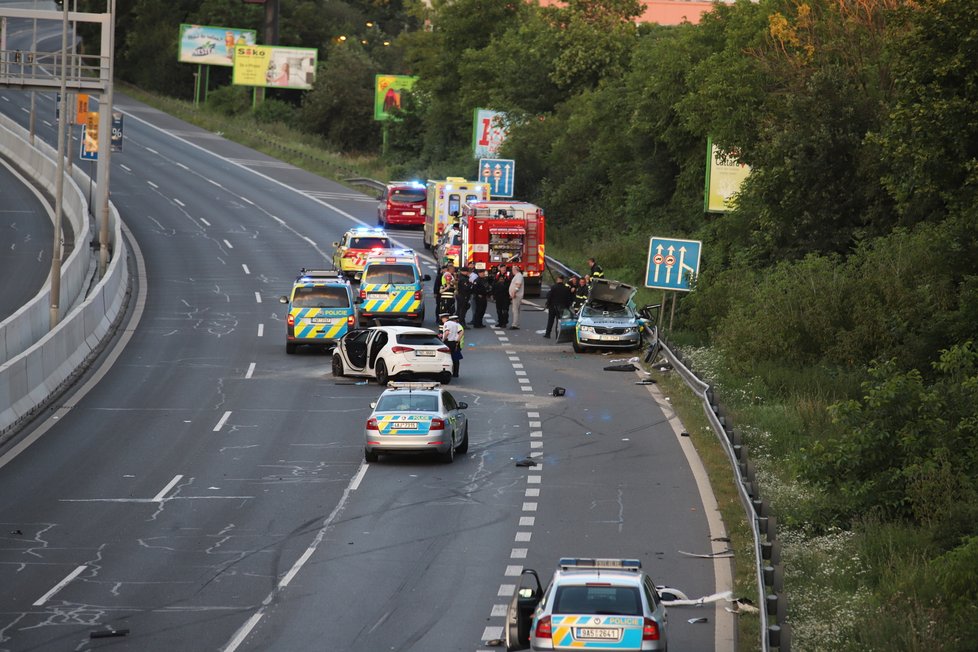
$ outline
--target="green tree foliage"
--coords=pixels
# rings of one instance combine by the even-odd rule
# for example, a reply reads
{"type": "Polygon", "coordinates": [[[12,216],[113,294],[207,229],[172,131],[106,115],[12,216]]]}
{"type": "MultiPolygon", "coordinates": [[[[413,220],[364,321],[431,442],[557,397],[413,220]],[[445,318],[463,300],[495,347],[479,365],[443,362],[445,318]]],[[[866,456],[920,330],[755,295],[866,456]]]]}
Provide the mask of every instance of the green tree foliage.
{"type": "Polygon", "coordinates": [[[326,63],[320,65],[313,89],[305,94],[300,113],[300,120],[306,129],[321,134],[334,146],[347,150],[363,150],[376,147],[379,143],[380,128],[373,119],[374,77],[380,71],[370,57],[355,44],[341,43],[328,49],[326,63]]]}

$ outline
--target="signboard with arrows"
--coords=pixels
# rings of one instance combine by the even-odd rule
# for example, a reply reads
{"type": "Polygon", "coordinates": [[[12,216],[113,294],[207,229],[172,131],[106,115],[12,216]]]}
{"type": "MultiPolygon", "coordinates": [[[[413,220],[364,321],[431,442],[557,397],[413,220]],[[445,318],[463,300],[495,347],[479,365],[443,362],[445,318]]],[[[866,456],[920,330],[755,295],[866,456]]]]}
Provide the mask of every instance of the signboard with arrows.
{"type": "Polygon", "coordinates": [[[491,197],[496,198],[509,198],[513,197],[515,170],[515,161],[511,159],[494,159],[482,158],[479,163],[479,180],[489,184],[491,197]]]}
{"type": "Polygon", "coordinates": [[[700,259],[701,245],[700,241],[653,237],[650,240],[645,286],[649,288],[677,291],[690,291],[692,282],[698,274],[700,259]]]}

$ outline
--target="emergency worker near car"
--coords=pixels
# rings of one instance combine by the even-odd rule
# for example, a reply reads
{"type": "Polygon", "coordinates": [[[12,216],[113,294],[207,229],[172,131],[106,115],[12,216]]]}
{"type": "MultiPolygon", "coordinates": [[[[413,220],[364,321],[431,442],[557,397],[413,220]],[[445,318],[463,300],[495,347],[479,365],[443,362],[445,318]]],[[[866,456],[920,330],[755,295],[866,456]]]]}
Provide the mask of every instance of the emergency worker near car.
{"type": "Polygon", "coordinates": [[[461,348],[464,342],[464,329],[458,322],[458,316],[442,313],[440,316],[442,321],[441,332],[442,339],[450,350],[453,366],[452,373],[453,377],[459,377],[460,360],[462,359],[462,353],[461,348]]]}
{"type": "Polygon", "coordinates": [[[456,308],[455,312],[459,317],[459,321],[462,326],[466,325],[466,315],[470,307],[471,297],[473,288],[472,277],[474,274],[474,270],[470,271],[468,267],[464,266],[459,269],[457,277],[456,288],[456,308]]]}
{"type": "Polygon", "coordinates": [[[552,330],[556,322],[559,331],[559,321],[564,311],[570,308],[572,297],[571,292],[564,282],[564,277],[561,275],[557,275],[555,284],[549,290],[547,298],[546,305],[548,312],[548,319],[544,337],[550,339],[552,330]]]}
{"type": "Polygon", "coordinates": [[[525,288],[524,277],[519,265],[513,265],[513,276],[508,289],[508,293],[511,301],[512,324],[509,330],[515,330],[519,329],[520,310],[525,288]]]}
{"type": "Polygon", "coordinates": [[[492,292],[492,285],[487,275],[485,268],[478,270],[475,281],[473,285],[474,311],[472,319],[472,324],[474,328],[484,328],[484,316],[487,308],[488,298],[492,292]]]}
{"type": "Polygon", "coordinates": [[[448,264],[446,267],[441,279],[441,284],[438,295],[439,299],[439,313],[453,314],[455,307],[456,278],[454,265],[448,264]]]}
{"type": "Polygon", "coordinates": [[[603,268],[596,262],[595,258],[592,257],[588,259],[589,271],[590,271],[589,276],[592,278],[604,278],[604,273],[603,268]]]}
{"type": "Polygon", "coordinates": [[[506,266],[502,266],[496,275],[492,288],[492,292],[496,306],[498,328],[505,328],[509,320],[510,303],[509,288],[510,280],[505,267],[506,266]]]}

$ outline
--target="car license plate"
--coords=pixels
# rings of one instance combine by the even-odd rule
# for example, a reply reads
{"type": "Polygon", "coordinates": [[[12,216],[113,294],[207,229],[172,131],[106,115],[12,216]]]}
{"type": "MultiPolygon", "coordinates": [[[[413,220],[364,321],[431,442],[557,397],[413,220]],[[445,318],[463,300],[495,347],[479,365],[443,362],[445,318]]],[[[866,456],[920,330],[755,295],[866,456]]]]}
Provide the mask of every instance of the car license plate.
{"type": "Polygon", "coordinates": [[[315,324],[332,324],[334,320],[331,318],[326,318],[319,317],[315,318],[311,318],[309,321],[315,324]]]}
{"type": "Polygon", "coordinates": [[[417,430],[418,426],[417,422],[396,421],[391,424],[394,429],[405,430],[417,430]]]}
{"type": "Polygon", "coordinates": [[[616,640],[620,637],[619,629],[615,628],[578,628],[576,631],[576,638],[580,639],[603,640],[616,640]]]}
{"type": "Polygon", "coordinates": [[[406,211],[402,213],[405,216],[414,216],[416,212],[412,211],[406,211]]]}
{"type": "Polygon", "coordinates": [[[418,350],[415,352],[417,357],[435,357],[435,351],[427,350],[418,350]]]}
{"type": "Polygon", "coordinates": [[[617,335],[603,335],[602,339],[610,341],[617,341],[621,339],[621,336],[617,335]]]}
{"type": "Polygon", "coordinates": [[[386,300],[388,296],[386,293],[368,293],[367,298],[371,300],[386,300]]]}

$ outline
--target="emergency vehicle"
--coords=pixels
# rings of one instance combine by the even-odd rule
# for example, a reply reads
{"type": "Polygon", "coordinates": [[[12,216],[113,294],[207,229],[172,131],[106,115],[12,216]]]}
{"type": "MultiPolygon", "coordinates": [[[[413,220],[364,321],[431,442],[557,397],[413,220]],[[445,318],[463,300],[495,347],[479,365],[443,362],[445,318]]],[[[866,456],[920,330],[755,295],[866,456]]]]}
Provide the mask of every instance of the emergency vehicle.
{"type": "Polygon", "coordinates": [[[490,200],[490,187],[488,183],[476,181],[470,181],[457,177],[451,177],[438,181],[427,181],[427,208],[425,217],[423,241],[425,249],[431,249],[438,245],[442,234],[454,219],[453,214],[461,215],[463,205],[476,201],[490,200]]]}
{"type": "Polygon", "coordinates": [[[286,354],[294,354],[299,344],[330,347],[357,323],[356,305],[349,282],[334,270],[302,270],[294,282],[290,295],[280,297],[280,302],[288,305],[286,343],[286,354]]]}
{"type": "Polygon", "coordinates": [[[410,320],[419,326],[423,323],[425,312],[423,282],[432,280],[429,274],[421,275],[420,258],[412,249],[397,249],[371,255],[366,260],[362,274],[359,292],[360,312],[360,323],[369,323],[375,320],[410,320]]]}
{"type": "Polygon", "coordinates": [[[383,229],[368,227],[357,227],[347,231],[341,240],[333,243],[335,249],[333,257],[333,267],[349,278],[359,279],[368,255],[393,248],[393,244],[389,236],[383,229]]]}
{"type": "Polygon", "coordinates": [[[545,268],[545,218],[543,209],[531,203],[508,200],[491,200],[470,203],[463,207],[460,220],[461,234],[461,253],[465,264],[474,263],[475,269],[485,269],[504,264],[519,264],[525,277],[525,295],[540,296],[543,275],[545,268]]]}
{"type": "Polygon", "coordinates": [[[388,183],[379,201],[377,222],[379,226],[384,227],[396,225],[411,226],[423,226],[425,222],[426,205],[426,186],[420,182],[406,181],[394,181],[388,183]]]}

